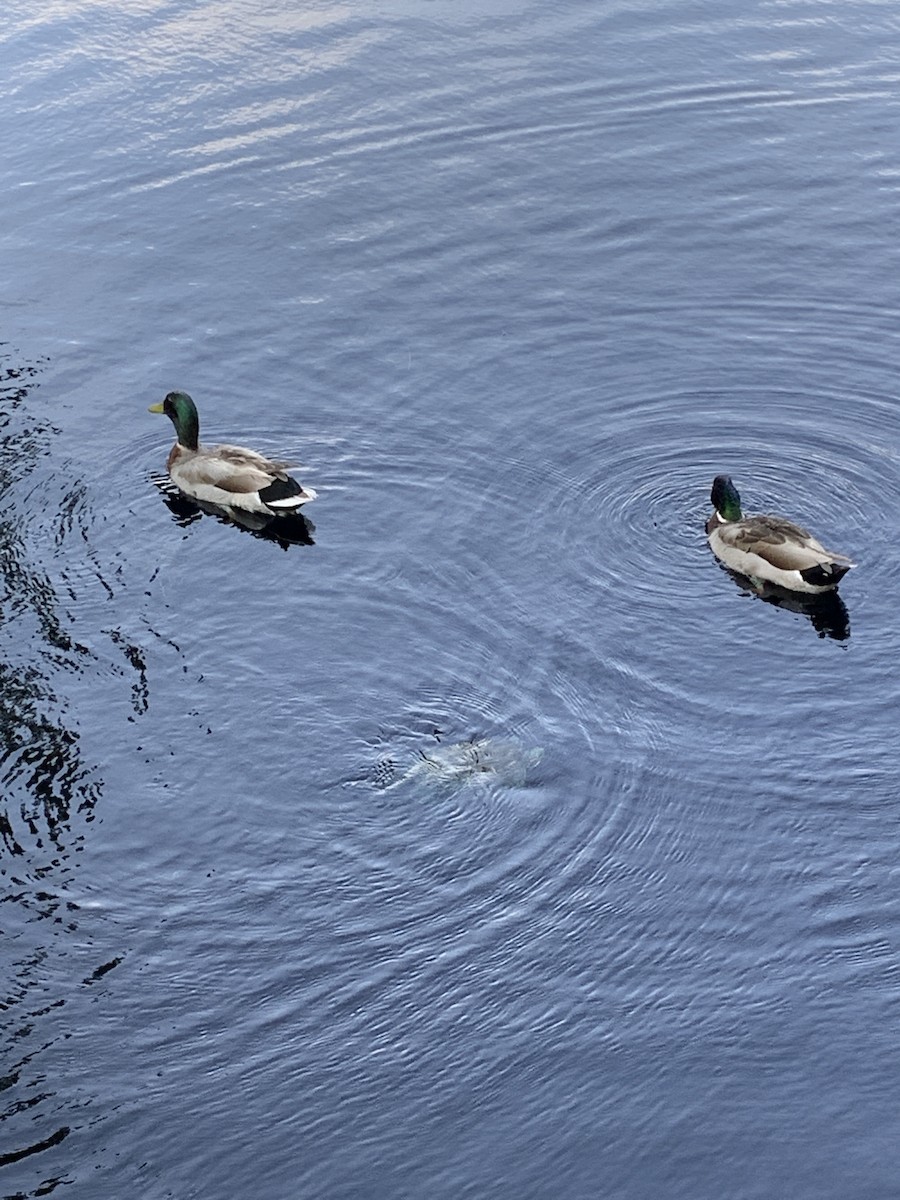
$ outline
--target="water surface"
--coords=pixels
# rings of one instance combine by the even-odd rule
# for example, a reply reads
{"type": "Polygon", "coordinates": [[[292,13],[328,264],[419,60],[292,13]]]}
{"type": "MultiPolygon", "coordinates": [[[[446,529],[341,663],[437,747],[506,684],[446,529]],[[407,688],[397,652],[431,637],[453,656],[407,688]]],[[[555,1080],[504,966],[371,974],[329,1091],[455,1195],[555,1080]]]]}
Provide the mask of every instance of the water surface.
{"type": "Polygon", "coordinates": [[[4,219],[0,342],[1,865],[6,976],[0,1177],[4,1196],[421,1198],[893,1198],[900,1166],[895,1116],[897,960],[896,550],[890,517],[898,504],[896,149],[898,26],[888,4],[773,2],[706,10],[681,0],[609,5],[321,5],[74,1],[45,10],[15,2],[0,33],[4,219]],[[145,409],[176,386],[196,397],[205,435],[293,458],[318,494],[307,544],[280,544],[169,503],[157,487],[172,429],[145,409]],[[777,509],[859,562],[830,615],[762,602],[716,566],[702,535],[712,477],[732,473],[749,510],[777,509]],[[489,745],[503,768],[454,779],[416,766],[466,744],[489,745]]]}

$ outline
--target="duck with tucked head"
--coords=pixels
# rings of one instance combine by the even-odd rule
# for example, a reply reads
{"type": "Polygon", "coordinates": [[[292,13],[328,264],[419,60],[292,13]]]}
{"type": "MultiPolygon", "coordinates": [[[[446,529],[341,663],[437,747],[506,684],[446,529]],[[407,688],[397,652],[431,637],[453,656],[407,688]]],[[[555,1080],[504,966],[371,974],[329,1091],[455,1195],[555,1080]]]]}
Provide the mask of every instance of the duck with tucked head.
{"type": "Polygon", "coordinates": [[[193,399],[186,392],[172,391],[161,402],[150,407],[149,411],[168,415],[175,427],[176,441],[167,459],[167,468],[172,481],[185,496],[221,507],[274,516],[291,513],[317,496],[313,489],[304,487],[287,473],[291,463],[269,460],[252,450],[232,445],[202,446],[199,441],[199,418],[193,399]]]}
{"type": "Polygon", "coordinates": [[[713,482],[711,496],[714,510],[706,525],[709,543],[716,557],[729,569],[754,581],[773,584],[794,592],[821,593],[832,591],[855,564],[846,556],[826,550],[818,540],[805,529],[782,517],[770,514],[743,516],[739,494],[729,475],[718,475],[713,482]]]}

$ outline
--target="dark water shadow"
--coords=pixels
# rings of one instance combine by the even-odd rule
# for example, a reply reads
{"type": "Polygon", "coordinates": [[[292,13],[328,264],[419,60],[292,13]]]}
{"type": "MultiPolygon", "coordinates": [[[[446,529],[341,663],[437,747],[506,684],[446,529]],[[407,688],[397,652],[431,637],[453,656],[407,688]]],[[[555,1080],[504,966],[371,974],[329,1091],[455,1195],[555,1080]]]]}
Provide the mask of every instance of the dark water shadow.
{"type": "Polygon", "coordinates": [[[6,967],[0,1034],[5,1066],[0,1076],[0,1119],[5,1131],[0,1167],[33,1163],[34,1195],[49,1194],[61,1179],[48,1176],[47,1157],[69,1137],[75,1105],[39,1066],[44,1050],[69,1034],[57,1014],[72,999],[80,984],[71,978],[72,964],[83,956],[88,962],[95,950],[91,932],[84,927],[70,888],[103,785],[95,768],[85,761],[75,720],[68,715],[65,681],[91,668],[93,654],[68,631],[55,583],[39,565],[39,547],[48,515],[46,494],[41,492],[42,506],[36,508],[26,492],[57,430],[30,410],[26,399],[37,384],[38,364],[23,364],[4,347],[0,351],[0,871],[3,930],[10,952],[6,967]]]}
{"type": "Polygon", "coordinates": [[[77,733],[64,718],[65,703],[56,693],[53,677],[54,668],[79,674],[92,655],[65,627],[55,586],[34,561],[29,539],[29,513],[19,501],[10,500],[11,491],[31,474],[55,430],[45,422],[23,419],[19,410],[31,387],[37,368],[3,363],[0,357],[0,758],[3,764],[4,795],[0,798],[0,830],[9,853],[24,854],[5,818],[17,805],[19,821],[44,849],[48,840],[56,852],[65,850],[69,823],[74,812],[91,811],[97,799],[97,783],[82,761],[77,733]]]}
{"type": "Polygon", "coordinates": [[[758,582],[720,565],[722,570],[728,575],[743,594],[753,596],[768,604],[806,617],[820,638],[846,642],[850,636],[850,619],[848,609],[837,590],[819,594],[806,594],[794,592],[767,582],[758,582]]]}
{"type": "Polygon", "coordinates": [[[277,515],[270,516],[223,508],[217,505],[188,498],[172,486],[168,480],[153,478],[162,498],[177,525],[185,528],[207,515],[260,539],[272,542],[287,550],[292,546],[309,546],[315,544],[313,536],[316,527],[301,513],[277,515]]]}

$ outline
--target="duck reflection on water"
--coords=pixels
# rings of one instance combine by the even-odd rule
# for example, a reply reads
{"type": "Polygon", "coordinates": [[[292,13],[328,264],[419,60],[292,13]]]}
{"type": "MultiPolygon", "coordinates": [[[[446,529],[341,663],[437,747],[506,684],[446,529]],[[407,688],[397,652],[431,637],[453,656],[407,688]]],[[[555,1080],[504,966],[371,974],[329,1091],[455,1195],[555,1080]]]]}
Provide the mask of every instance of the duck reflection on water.
{"type": "Polygon", "coordinates": [[[723,566],[724,573],[728,575],[743,594],[754,596],[769,604],[807,617],[820,638],[828,638],[839,641],[844,641],[850,638],[850,621],[848,609],[838,592],[834,590],[818,594],[803,594],[766,582],[753,580],[723,566]]]}

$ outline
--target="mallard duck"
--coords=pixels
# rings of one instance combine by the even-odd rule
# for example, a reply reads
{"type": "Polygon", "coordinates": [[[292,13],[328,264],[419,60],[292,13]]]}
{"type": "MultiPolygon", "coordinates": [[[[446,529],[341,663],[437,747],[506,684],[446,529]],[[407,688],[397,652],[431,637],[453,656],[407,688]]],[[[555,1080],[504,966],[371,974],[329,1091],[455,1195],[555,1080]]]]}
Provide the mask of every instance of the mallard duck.
{"type": "Polygon", "coordinates": [[[199,442],[199,418],[193,399],[186,392],[172,391],[161,402],[150,407],[149,411],[169,416],[175,427],[176,441],[167,459],[167,468],[172,481],[187,497],[221,507],[271,515],[285,515],[316,498],[316,491],[303,486],[286,472],[292,464],[269,460],[254,451],[233,445],[201,446],[199,442]]]}
{"type": "Polygon", "coordinates": [[[831,591],[855,564],[847,557],[827,550],[807,530],[780,516],[765,514],[743,517],[739,493],[728,475],[718,475],[714,481],[710,492],[714,510],[706,525],[709,543],[716,557],[729,569],[754,581],[772,583],[794,592],[819,593],[831,591]]]}

